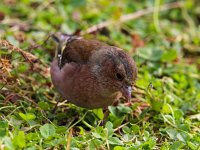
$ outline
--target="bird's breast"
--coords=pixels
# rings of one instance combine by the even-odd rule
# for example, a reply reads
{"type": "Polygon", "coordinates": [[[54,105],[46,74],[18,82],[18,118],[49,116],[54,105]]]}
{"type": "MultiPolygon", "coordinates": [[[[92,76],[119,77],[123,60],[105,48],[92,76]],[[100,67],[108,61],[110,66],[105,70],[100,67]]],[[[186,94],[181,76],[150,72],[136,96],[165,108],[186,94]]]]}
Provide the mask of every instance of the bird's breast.
{"type": "Polygon", "coordinates": [[[61,70],[58,68],[56,63],[54,62],[51,67],[51,75],[53,83],[56,88],[64,99],[66,99],[70,102],[78,106],[92,109],[95,108],[103,108],[109,106],[107,105],[111,105],[116,98],[118,94],[117,92],[113,93],[111,93],[107,92],[106,87],[100,82],[98,80],[95,74],[91,71],[91,67],[89,65],[85,64],[81,65],[70,63],[65,64],[61,70]]]}

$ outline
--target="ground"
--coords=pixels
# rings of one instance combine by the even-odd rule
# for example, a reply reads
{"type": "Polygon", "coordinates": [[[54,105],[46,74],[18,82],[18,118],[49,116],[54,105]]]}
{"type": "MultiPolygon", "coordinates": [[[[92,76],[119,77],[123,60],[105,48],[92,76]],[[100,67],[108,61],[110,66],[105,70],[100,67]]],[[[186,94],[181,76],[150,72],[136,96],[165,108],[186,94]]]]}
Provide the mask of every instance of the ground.
{"type": "Polygon", "coordinates": [[[27,150],[44,149],[112,149],[116,150],[159,149],[165,150],[172,149],[200,149],[200,53],[200,4],[198,0],[185,1],[159,0],[151,1],[123,0],[125,1],[105,0],[96,1],[86,0],[69,0],[65,1],[43,0],[1,0],[0,5],[0,101],[0,149],[23,149],[27,150]],[[106,112],[101,109],[91,110],[83,109],[62,100],[52,84],[49,73],[49,67],[55,53],[56,43],[48,36],[57,31],[69,34],[81,35],[87,38],[94,38],[122,48],[131,55],[137,64],[139,73],[130,104],[123,100],[116,106],[109,106],[106,112]],[[59,100],[56,112],[52,111],[59,100]]]}

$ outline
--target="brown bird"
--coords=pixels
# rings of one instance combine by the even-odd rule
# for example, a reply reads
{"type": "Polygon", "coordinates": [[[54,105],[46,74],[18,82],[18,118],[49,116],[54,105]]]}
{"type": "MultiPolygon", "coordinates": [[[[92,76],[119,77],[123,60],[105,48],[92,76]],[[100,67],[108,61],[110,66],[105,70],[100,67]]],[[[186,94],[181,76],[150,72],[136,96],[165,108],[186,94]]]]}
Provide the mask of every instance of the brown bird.
{"type": "Polygon", "coordinates": [[[90,40],[84,39],[80,37],[61,34],[63,35],[54,35],[54,37],[58,42],[58,48],[57,58],[54,59],[51,65],[51,71],[50,71],[53,84],[63,98],[76,105],[82,107],[91,109],[98,108],[105,108],[110,105],[116,100],[123,96],[129,100],[131,97],[132,86],[137,77],[137,68],[135,63],[133,59],[121,49],[117,47],[111,46],[99,41],[95,40],[90,40]]]}

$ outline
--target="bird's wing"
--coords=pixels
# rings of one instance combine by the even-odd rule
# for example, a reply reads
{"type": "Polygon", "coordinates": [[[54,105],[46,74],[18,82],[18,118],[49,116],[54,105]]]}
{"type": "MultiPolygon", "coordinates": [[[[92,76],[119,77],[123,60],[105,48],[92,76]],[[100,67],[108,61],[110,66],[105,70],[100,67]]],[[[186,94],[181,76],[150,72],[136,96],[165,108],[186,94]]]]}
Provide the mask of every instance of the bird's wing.
{"type": "Polygon", "coordinates": [[[90,57],[92,54],[92,52],[97,50],[102,46],[104,46],[108,44],[95,40],[84,39],[80,37],[62,34],[56,41],[58,41],[57,53],[58,65],[61,69],[66,63],[74,62],[77,63],[84,64],[88,62],[90,57]]]}

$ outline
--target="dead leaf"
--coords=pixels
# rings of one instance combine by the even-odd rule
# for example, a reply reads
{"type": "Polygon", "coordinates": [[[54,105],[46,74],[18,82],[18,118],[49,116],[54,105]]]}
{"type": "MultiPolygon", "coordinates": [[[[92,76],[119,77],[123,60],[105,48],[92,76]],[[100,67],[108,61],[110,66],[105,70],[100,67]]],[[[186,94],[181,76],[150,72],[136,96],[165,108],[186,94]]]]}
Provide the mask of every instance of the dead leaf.
{"type": "Polygon", "coordinates": [[[0,12],[0,23],[3,19],[4,21],[5,16],[6,15],[2,12],[0,12]]]}
{"type": "Polygon", "coordinates": [[[135,50],[135,49],[139,47],[143,47],[145,44],[145,43],[141,38],[139,34],[134,33],[134,34],[131,35],[132,42],[133,50],[134,52],[135,50]]]}
{"type": "Polygon", "coordinates": [[[14,35],[15,39],[21,43],[23,43],[26,39],[26,34],[25,36],[24,32],[20,31],[19,32],[15,32],[14,35]]]}
{"type": "Polygon", "coordinates": [[[4,100],[5,104],[9,102],[14,103],[18,102],[16,101],[21,97],[17,95],[19,94],[14,93],[10,93],[12,94],[7,95],[5,99],[4,100]]]}

